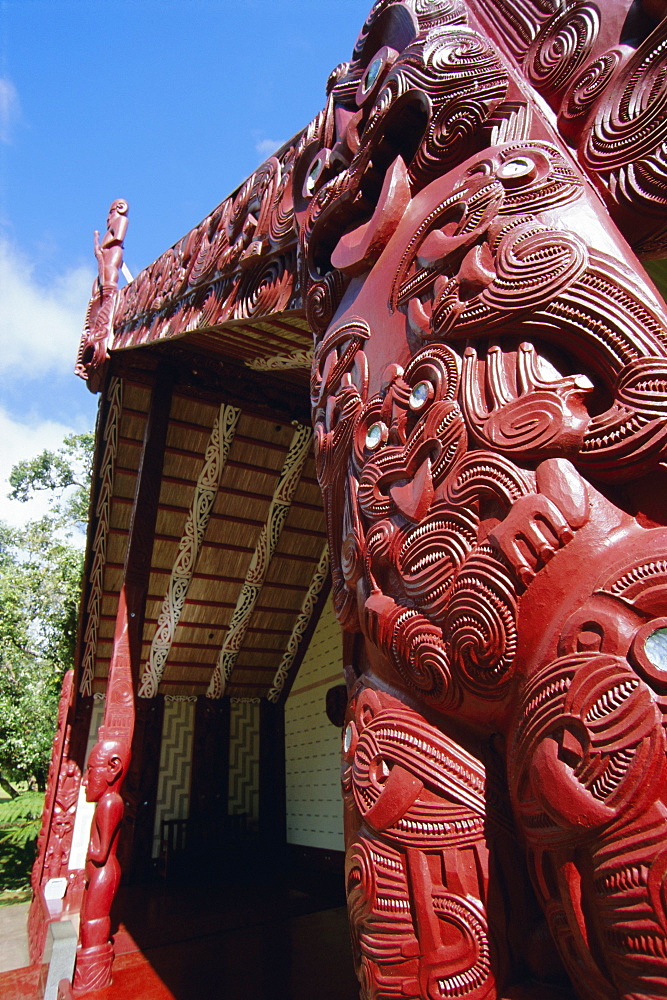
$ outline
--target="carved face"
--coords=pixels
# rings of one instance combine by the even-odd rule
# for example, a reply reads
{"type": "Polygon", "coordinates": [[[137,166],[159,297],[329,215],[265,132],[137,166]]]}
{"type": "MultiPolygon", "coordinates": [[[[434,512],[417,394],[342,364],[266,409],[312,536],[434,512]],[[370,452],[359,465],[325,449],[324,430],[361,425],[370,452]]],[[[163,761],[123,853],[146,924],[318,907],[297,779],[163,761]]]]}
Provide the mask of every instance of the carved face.
{"type": "Polygon", "coordinates": [[[86,790],[86,799],[90,802],[98,802],[107,790],[123,777],[126,767],[124,749],[120,744],[110,741],[96,744],[91,752],[84,782],[86,790]]]}

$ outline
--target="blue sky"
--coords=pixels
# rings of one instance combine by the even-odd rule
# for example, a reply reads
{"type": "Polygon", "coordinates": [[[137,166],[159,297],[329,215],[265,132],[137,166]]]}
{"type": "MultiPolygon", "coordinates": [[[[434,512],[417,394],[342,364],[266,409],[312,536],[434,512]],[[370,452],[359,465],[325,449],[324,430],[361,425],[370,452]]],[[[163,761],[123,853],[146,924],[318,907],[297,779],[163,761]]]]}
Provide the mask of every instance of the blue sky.
{"type": "Polygon", "coordinates": [[[13,462],[58,444],[66,432],[90,429],[94,423],[97,401],[71,372],[96,266],[92,250],[92,230],[103,230],[109,204],[115,197],[127,198],[131,209],[124,259],[135,275],[206,215],[276,147],[309,121],[323,105],[328,74],[337,63],[348,58],[371,4],[368,0],[0,0],[0,518],[17,523],[26,517],[26,507],[5,500],[5,479],[13,462]]]}

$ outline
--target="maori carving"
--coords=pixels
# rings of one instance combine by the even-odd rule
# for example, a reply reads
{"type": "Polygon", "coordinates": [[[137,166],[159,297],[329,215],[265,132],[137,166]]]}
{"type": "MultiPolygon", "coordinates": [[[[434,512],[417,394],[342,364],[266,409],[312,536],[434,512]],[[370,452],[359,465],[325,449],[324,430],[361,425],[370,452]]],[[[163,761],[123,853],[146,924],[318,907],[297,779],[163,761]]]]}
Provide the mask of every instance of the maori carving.
{"type": "Polygon", "coordinates": [[[657,249],[662,231],[660,110],[665,92],[661,68],[663,28],[625,4],[496,2],[420,4],[387,0],[375,6],[352,55],[330,78],[333,127],[326,141],[303,146],[292,170],[306,310],[315,334],[311,388],[317,467],[327,519],[335,611],[347,634],[346,676],[352,680],[343,749],[349,911],[357,969],[364,998],[501,998],[522,984],[536,998],[566,970],[579,997],[596,1000],[667,998],[666,735],[667,542],[664,502],[655,498],[667,448],[667,314],[586,178],[587,174],[636,247],[657,249]],[[542,933],[530,891],[520,883],[519,837],[554,952],[536,959],[533,943],[542,933]],[[550,101],[565,136],[580,145],[574,162],[539,103],[526,100],[531,87],[550,101]],[[627,38],[638,24],[647,30],[631,45],[627,38]],[[483,33],[490,20],[500,45],[483,33]]]}
{"type": "Polygon", "coordinates": [[[220,205],[198,226],[139,275],[123,292],[114,321],[114,347],[128,346],[138,329],[143,342],[159,340],[178,332],[218,325],[230,319],[245,319],[287,310],[301,304],[296,283],[296,247],[291,176],[299,143],[317,140],[326,118],[321,114],[297,137],[262,164],[240,188],[220,205]]]}
{"type": "Polygon", "coordinates": [[[80,693],[89,697],[92,693],[92,683],[104,587],[104,575],[107,541],[110,526],[111,502],[118,444],[119,427],[122,410],[123,386],[122,380],[115,378],[110,381],[107,391],[109,407],[103,432],[104,449],[100,472],[100,479],[95,509],[96,524],[92,547],[92,557],[86,610],[87,614],[79,686],[80,693]]]}
{"type": "Polygon", "coordinates": [[[31,961],[36,963],[41,961],[47,927],[42,903],[41,890],[51,878],[68,878],[67,892],[71,890],[75,875],[69,872],[68,867],[81,776],[79,766],[69,758],[71,727],[70,709],[73,703],[74,685],[74,671],[68,671],[63,680],[58,710],[57,727],[53,745],[40,831],[37,842],[37,855],[31,874],[31,885],[33,893],[28,922],[28,932],[31,961]]]}
{"type": "MultiPolygon", "coordinates": [[[[122,292],[113,319],[113,348],[302,306],[314,335],[311,392],[317,471],[324,499],[335,611],[346,634],[345,671],[350,693],[343,747],[348,903],[362,998],[498,1000],[506,996],[539,997],[566,976],[581,1000],[667,1000],[666,702],[667,696],[667,513],[664,496],[667,443],[667,314],[630,247],[647,258],[667,251],[667,186],[665,170],[667,7],[657,0],[378,0],[351,54],[329,76],[325,109],[199,225],[122,292]]],[[[299,428],[211,680],[208,696],[221,697],[232,671],[309,446],[309,433],[299,428]]],[[[115,804],[103,818],[89,859],[114,883],[115,804]]],[[[111,321],[100,308],[85,342],[86,359],[102,361],[111,321]]],[[[100,249],[100,288],[110,288],[119,228],[110,224],[109,260],[100,249]]],[[[107,916],[94,888],[86,912],[92,934],[107,916]]],[[[259,368],[305,363],[287,344],[280,358],[259,358],[259,368]]]]}
{"type": "Polygon", "coordinates": [[[90,753],[85,780],[87,801],[96,803],[86,861],[86,882],[81,911],[81,922],[73,987],[81,992],[103,988],[111,982],[114,951],[110,936],[110,911],[120,880],[120,866],[116,857],[119,834],[125,807],[120,791],[129,767],[135,716],[129,641],[129,618],[125,589],[120,594],[103,721],[98,732],[98,741],[90,753]]]}
{"type": "Polygon", "coordinates": [[[110,206],[107,222],[107,230],[101,242],[97,230],[94,235],[94,245],[98,266],[98,277],[94,283],[88,308],[83,336],[75,368],[75,372],[88,381],[91,391],[98,391],[102,383],[105,363],[109,360],[108,342],[113,330],[114,307],[116,302],[119,276],[123,261],[123,243],[127,229],[128,203],[122,199],[116,199],[110,206]]]}

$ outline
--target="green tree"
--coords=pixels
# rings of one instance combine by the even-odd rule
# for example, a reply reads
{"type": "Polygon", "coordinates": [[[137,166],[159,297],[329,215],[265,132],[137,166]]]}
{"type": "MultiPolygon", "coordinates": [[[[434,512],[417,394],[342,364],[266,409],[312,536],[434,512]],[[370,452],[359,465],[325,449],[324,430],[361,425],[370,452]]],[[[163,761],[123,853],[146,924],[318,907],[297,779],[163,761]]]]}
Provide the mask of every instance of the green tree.
{"type": "Polygon", "coordinates": [[[42,791],[45,787],[62,676],[73,664],[83,556],[80,547],[72,543],[87,520],[90,472],[93,437],[89,434],[69,436],[57,452],[43,452],[38,458],[20,463],[11,472],[12,497],[25,501],[41,490],[49,490],[51,513],[19,530],[0,524],[0,786],[13,797],[17,794],[15,783],[23,782],[42,791]]]}
{"type": "Polygon", "coordinates": [[[49,523],[53,527],[85,529],[88,520],[89,498],[94,442],[94,434],[87,432],[66,436],[61,447],[57,451],[45,450],[35,458],[19,462],[12,468],[9,479],[12,489],[9,494],[10,498],[26,502],[38,492],[47,492],[53,512],[49,523]]]}

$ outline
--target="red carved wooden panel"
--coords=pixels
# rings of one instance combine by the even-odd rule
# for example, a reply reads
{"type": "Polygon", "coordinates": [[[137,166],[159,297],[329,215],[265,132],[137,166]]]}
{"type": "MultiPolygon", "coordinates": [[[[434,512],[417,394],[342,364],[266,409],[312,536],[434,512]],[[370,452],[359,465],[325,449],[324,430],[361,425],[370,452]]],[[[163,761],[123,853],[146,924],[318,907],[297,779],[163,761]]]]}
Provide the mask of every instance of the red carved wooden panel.
{"type": "Polygon", "coordinates": [[[357,637],[347,670],[353,680],[344,747],[349,909],[362,996],[499,998],[530,976],[558,981],[560,962],[582,999],[667,997],[667,832],[664,712],[667,707],[667,549],[662,464],[667,446],[667,313],[631,250],[659,251],[665,220],[662,140],[665,67],[663,28],[648,11],[627,4],[480,2],[377,3],[352,55],[332,76],[330,139],[304,151],[294,168],[302,289],[316,344],[311,388],[319,473],[328,524],[335,606],[343,628],[357,637]],[[521,884],[518,843],[557,953],[534,960],[540,923],[521,884]]]}

